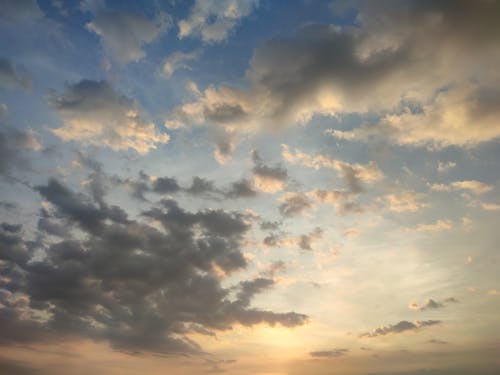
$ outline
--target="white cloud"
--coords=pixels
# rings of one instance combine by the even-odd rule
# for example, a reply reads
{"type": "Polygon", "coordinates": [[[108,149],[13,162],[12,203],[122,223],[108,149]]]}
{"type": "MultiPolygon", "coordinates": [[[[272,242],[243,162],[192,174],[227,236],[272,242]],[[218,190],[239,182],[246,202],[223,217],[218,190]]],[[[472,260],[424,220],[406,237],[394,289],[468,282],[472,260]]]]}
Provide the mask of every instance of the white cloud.
{"type": "Polygon", "coordinates": [[[176,70],[183,69],[190,69],[188,62],[193,61],[198,59],[201,53],[201,50],[196,50],[188,53],[180,52],[175,52],[166,58],[163,64],[162,70],[164,75],[168,78],[172,76],[176,70]]]}
{"type": "Polygon", "coordinates": [[[212,43],[224,41],[228,38],[229,34],[236,26],[241,19],[249,15],[259,4],[259,0],[196,0],[187,19],[181,20],[178,24],[179,30],[178,37],[182,38],[190,36],[196,36],[200,38],[205,42],[212,43]]]}
{"type": "Polygon", "coordinates": [[[464,180],[452,182],[448,184],[434,184],[430,185],[430,189],[436,191],[442,192],[456,190],[460,190],[464,191],[464,190],[477,195],[483,194],[492,190],[493,190],[493,186],[484,183],[476,180],[464,180]]]}
{"type": "Polygon", "coordinates": [[[398,212],[415,212],[428,205],[420,201],[425,196],[414,191],[403,191],[397,193],[389,194],[384,197],[377,199],[382,202],[383,202],[386,208],[391,211],[398,212]]]}
{"type": "Polygon", "coordinates": [[[454,162],[443,162],[439,161],[438,163],[438,167],[437,168],[438,172],[442,173],[456,167],[458,165],[454,162]]]}
{"type": "Polygon", "coordinates": [[[360,191],[361,189],[358,182],[370,183],[374,183],[381,180],[384,176],[382,172],[374,161],[370,161],[367,165],[356,164],[352,164],[335,159],[322,155],[310,155],[305,153],[298,149],[293,152],[288,145],[282,143],[282,155],[285,160],[293,164],[297,164],[312,168],[317,170],[321,168],[328,168],[336,170],[346,182],[353,191],[360,191]]]}
{"type": "MultiPolygon", "coordinates": [[[[166,120],[166,126],[209,126],[238,134],[282,128],[308,122],[315,116],[335,116],[354,112],[384,114],[381,120],[370,126],[366,125],[350,131],[331,130],[332,135],[346,139],[368,140],[374,137],[409,146],[445,147],[450,145],[471,146],[500,137],[499,117],[500,77],[496,68],[500,55],[498,20],[492,15],[500,10],[496,2],[481,1],[473,3],[462,3],[460,8],[451,10],[448,3],[427,4],[408,8],[392,2],[390,7],[379,3],[363,2],[358,16],[359,28],[319,24],[308,24],[295,35],[271,39],[255,51],[246,75],[248,82],[247,88],[241,89],[223,85],[219,87],[209,86],[197,98],[174,109],[166,120]],[[482,32],[483,27],[490,32],[482,32]]],[[[201,15],[193,25],[204,24],[213,3],[197,1],[193,13],[201,15]]],[[[181,24],[181,35],[190,35],[197,28],[189,23],[181,24]]]]}

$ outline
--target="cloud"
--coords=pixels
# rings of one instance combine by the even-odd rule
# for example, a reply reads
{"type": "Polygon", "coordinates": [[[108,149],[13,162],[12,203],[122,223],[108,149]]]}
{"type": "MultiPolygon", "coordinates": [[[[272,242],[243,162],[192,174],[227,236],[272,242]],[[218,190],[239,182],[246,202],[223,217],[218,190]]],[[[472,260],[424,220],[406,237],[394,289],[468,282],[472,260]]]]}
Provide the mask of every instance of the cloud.
{"type": "Polygon", "coordinates": [[[230,189],[224,194],[228,198],[251,198],[257,196],[257,192],[253,184],[249,180],[245,179],[240,180],[232,183],[230,189]]]}
{"type": "Polygon", "coordinates": [[[335,349],[331,350],[319,351],[314,351],[309,353],[311,357],[316,358],[331,358],[343,356],[349,352],[349,349],[335,349]]]}
{"type": "Polygon", "coordinates": [[[394,143],[401,145],[418,146],[430,146],[430,148],[443,148],[451,145],[462,146],[472,146],[482,142],[491,140],[500,136],[500,131],[496,120],[500,114],[498,96],[500,92],[500,88],[489,88],[467,87],[457,87],[438,94],[437,98],[423,105],[420,111],[415,112],[408,108],[399,114],[391,114],[384,116],[377,125],[366,125],[350,131],[331,130],[330,134],[340,139],[368,141],[373,138],[377,139],[388,139],[394,143]],[[477,123],[482,125],[476,128],[477,123]]]}
{"type": "Polygon", "coordinates": [[[348,131],[332,130],[332,134],[348,139],[368,139],[375,137],[403,145],[441,147],[452,145],[464,146],[494,139],[500,135],[496,121],[498,117],[500,77],[494,67],[500,55],[500,48],[497,42],[500,32],[495,14],[500,10],[497,2],[487,1],[454,3],[450,2],[388,2],[358,2],[357,27],[322,24],[309,24],[301,28],[295,35],[273,38],[255,50],[247,73],[248,85],[243,89],[222,85],[218,87],[209,86],[197,98],[174,109],[166,120],[167,126],[206,126],[239,134],[278,129],[308,122],[315,116],[334,116],[356,112],[376,114],[374,124],[348,131]]]}
{"type": "Polygon", "coordinates": [[[428,224],[420,224],[415,227],[415,230],[421,232],[438,232],[446,230],[450,230],[452,228],[452,224],[451,221],[447,220],[437,220],[436,222],[428,224]]]}
{"type": "Polygon", "coordinates": [[[427,341],[428,343],[435,344],[444,345],[449,344],[449,342],[437,339],[431,339],[427,341]]]}
{"type": "Polygon", "coordinates": [[[312,242],[313,242],[321,238],[323,234],[323,230],[318,227],[308,234],[301,235],[298,240],[298,246],[303,250],[312,250],[312,242]]]}
{"type": "Polygon", "coordinates": [[[262,191],[269,193],[274,193],[278,191],[283,190],[288,179],[288,175],[287,170],[279,165],[272,167],[265,165],[262,159],[256,150],[252,150],[252,158],[254,165],[252,169],[254,177],[254,183],[255,187],[262,191]]]}
{"type": "Polygon", "coordinates": [[[409,331],[416,331],[426,327],[436,325],[441,323],[441,321],[435,320],[427,320],[425,321],[415,321],[417,322],[401,321],[394,325],[384,326],[380,327],[375,330],[371,332],[362,333],[359,337],[374,337],[381,336],[389,334],[395,334],[404,332],[409,331]]]}
{"type": "Polygon", "coordinates": [[[351,213],[356,213],[363,212],[364,208],[357,202],[356,197],[357,194],[352,192],[341,190],[325,190],[317,189],[306,193],[308,197],[312,199],[316,202],[333,205],[336,211],[340,215],[351,213]]]}
{"type": "Polygon", "coordinates": [[[201,38],[204,42],[211,43],[221,42],[227,39],[230,33],[236,26],[241,19],[249,15],[259,4],[259,0],[196,0],[191,9],[188,17],[178,22],[179,31],[178,35],[180,39],[190,36],[195,36],[201,38]]]}
{"type": "Polygon", "coordinates": [[[409,190],[407,191],[402,191],[397,193],[389,194],[378,200],[383,202],[388,210],[396,212],[416,212],[427,205],[419,200],[424,196],[414,191],[409,190]]]}
{"type": "Polygon", "coordinates": [[[479,205],[481,205],[481,208],[487,211],[496,211],[500,210],[500,204],[494,203],[485,203],[483,202],[479,205]]]}
{"type": "Polygon", "coordinates": [[[323,230],[319,227],[315,227],[311,232],[297,236],[289,236],[285,233],[271,233],[263,239],[263,243],[265,246],[276,247],[288,247],[295,246],[302,250],[312,250],[315,242],[321,239],[323,235],[323,230]]]}
{"type": "Polygon", "coordinates": [[[29,168],[29,163],[27,157],[27,153],[30,151],[38,151],[43,147],[37,139],[36,140],[35,133],[31,130],[20,131],[16,129],[5,128],[0,131],[0,174],[6,174],[10,172],[14,169],[25,169],[29,168]]]}
{"type": "Polygon", "coordinates": [[[170,28],[172,23],[169,15],[163,12],[159,12],[153,21],[141,15],[128,13],[109,11],[101,11],[96,14],[94,19],[86,25],[87,28],[101,37],[102,43],[107,53],[119,63],[124,64],[130,62],[136,62],[142,59],[145,55],[143,48],[144,45],[151,43],[170,28]]]}
{"type": "Polygon", "coordinates": [[[453,297],[449,297],[451,298],[447,298],[442,301],[437,301],[433,299],[429,299],[426,303],[422,305],[418,305],[417,303],[411,303],[409,306],[411,309],[423,311],[428,310],[433,310],[443,308],[450,303],[458,303],[459,301],[455,298],[453,297]]]}
{"type": "Polygon", "coordinates": [[[27,72],[22,65],[12,63],[11,61],[5,58],[0,58],[0,87],[2,86],[6,88],[20,88],[26,90],[31,89],[31,80],[27,72]]]}
{"type": "Polygon", "coordinates": [[[252,297],[274,286],[274,279],[258,278],[240,281],[234,285],[222,286],[221,274],[231,274],[248,266],[241,249],[246,234],[250,228],[249,218],[242,213],[210,209],[192,212],[183,209],[173,200],[163,200],[142,213],[137,220],[130,219],[124,210],[75,191],[56,180],[50,180],[48,184],[35,187],[41,196],[50,203],[43,217],[65,227],[67,235],[63,238],[52,237],[48,242],[42,235],[34,242],[26,237],[21,226],[5,223],[0,228],[1,264],[3,277],[0,281],[0,324],[3,344],[45,342],[59,342],[68,337],[97,340],[106,340],[113,348],[128,351],[174,353],[201,353],[202,349],[191,339],[190,335],[230,329],[235,324],[250,326],[257,324],[280,325],[291,327],[306,324],[308,316],[293,312],[276,312],[251,307],[252,297]],[[150,220],[160,223],[162,230],[146,224],[150,220]],[[35,250],[43,252],[45,257],[35,256],[35,250]]]}
{"type": "Polygon", "coordinates": [[[302,214],[305,211],[313,207],[313,203],[309,197],[305,193],[297,192],[299,193],[290,192],[286,192],[281,199],[283,201],[279,206],[279,210],[282,215],[286,217],[290,217],[302,214]]]}
{"type": "Polygon", "coordinates": [[[321,168],[329,168],[338,171],[350,190],[354,192],[360,192],[362,189],[361,182],[368,183],[374,183],[381,180],[384,176],[383,174],[375,162],[371,161],[368,165],[352,164],[335,159],[322,155],[309,155],[297,149],[293,153],[287,144],[282,144],[282,155],[284,159],[293,164],[297,164],[312,168],[317,170],[321,168]]]}
{"type": "Polygon", "coordinates": [[[176,179],[168,177],[158,177],[153,180],[152,187],[153,191],[157,193],[164,194],[174,193],[179,191],[180,187],[176,179]]]}
{"type": "Polygon", "coordinates": [[[438,164],[437,170],[441,173],[445,172],[451,169],[456,167],[458,165],[454,162],[443,162],[439,161],[438,164]]]}
{"type": "Polygon", "coordinates": [[[430,185],[431,190],[445,192],[443,191],[461,190],[465,190],[471,193],[478,195],[483,194],[492,190],[493,190],[493,186],[484,183],[476,180],[464,180],[452,182],[448,184],[434,184],[430,185]]]}
{"type": "Polygon", "coordinates": [[[119,93],[106,81],[83,80],[75,84],[68,85],[65,91],[61,95],[53,94],[50,99],[50,104],[60,115],[65,123],[62,127],[51,129],[52,133],[66,141],[74,140],[93,145],[108,147],[116,151],[132,149],[142,154],[156,148],[158,144],[167,143],[170,139],[167,134],[159,132],[153,123],[146,120],[143,114],[135,101],[119,93]]]}
{"type": "Polygon", "coordinates": [[[196,50],[188,53],[182,52],[175,52],[168,56],[163,63],[162,70],[163,74],[168,78],[172,76],[176,70],[183,69],[189,69],[190,67],[187,62],[197,60],[200,56],[201,52],[200,50],[196,50]]]}

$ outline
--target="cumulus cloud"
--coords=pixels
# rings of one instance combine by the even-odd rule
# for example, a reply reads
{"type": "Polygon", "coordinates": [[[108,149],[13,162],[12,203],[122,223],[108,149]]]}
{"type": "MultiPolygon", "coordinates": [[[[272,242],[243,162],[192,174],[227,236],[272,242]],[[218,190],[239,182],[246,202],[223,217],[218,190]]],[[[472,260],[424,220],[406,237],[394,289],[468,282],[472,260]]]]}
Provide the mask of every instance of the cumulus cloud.
{"type": "Polygon", "coordinates": [[[201,38],[204,42],[211,43],[221,42],[227,39],[230,33],[236,26],[241,19],[249,15],[259,4],[259,0],[196,0],[191,9],[189,16],[178,23],[179,31],[178,36],[181,38],[192,36],[201,38]]]}
{"type": "Polygon", "coordinates": [[[352,164],[335,159],[322,155],[310,155],[305,153],[298,149],[293,152],[288,145],[282,143],[282,155],[285,160],[293,164],[297,164],[318,170],[321,168],[329,168],[338,171],[350,190],[354,192],[360,192],[362,189],[361,182],[368,183],[374,183],[381,180],[383,178],[383,174],[375,162],[371,161],[368,165],[352,164]]]}
{"type": "Polygon", "coordinates": [[[152,20],[138,14],[126,13],[110,11],[101,11],[96,14],[94,19],[86,25],[89,30],[100,36],[105,50],[115,60],[120,63],[136,62],[140,60],[145,56],[144,45],[151,43],[170,28],[172,21],[168,14],[161,12],[156,15],[156,19],[152,20]]]}
{"type": "Polygon", "coordinates": [[[331,134],[348,139],[368,139],[375,136],[403,145],[442,147],[450,145],[472,145],[498,137],[500,127],[497,126],[500,79],[495,68],[500,57],[500,48],[497,42],[500,32],[495,15],[500,11],[498,2],[482,0],[476,2],[382,2],[358,2],[357,27],[316,24],[308,24],[292,36],[274,38],[255,50],[247,75],[249,83],[246,90],[223,85],[219,87],[209,86],[194,100],[174,109],[165,124],[180,126],[204,125],[237,133],[245,133],[268,129],[277,129],[295,124],[308,122],[315,115],[329,116],[355,112],[373,112],[381,115],[380,121],[346,132],[334,129],[331,134]]]}
{"type": "Polygon", "coordinates": [[[417,322],[401,321],[394,325],[382,326],[371,332],[362,333],[359,337],[371,337],[369,338],[391,334],[396,334],[408,331],[417,331],[425,327],[436,325],[442,322],[438,320],[427,320],[425,321],[415,321],[417,322]]]}
{"type": "Polygon", "coordinates": [[[251,198],[257,196],[257,192],[253,184],[247,179],[243,179],[236,181],[232,183],[230,188],[226,193],[225,191],[225,196],[229,198],[251,198]]]}
{"type": "Polygon", "coordinates": [[[290,236],[283,232],[273,232],[266,236],[263,240],[263,244],[267,246],[274,247],[282,247],[286,246],[290,247],[292,246],[297,247],[302,250],[313,250],[313,244],[322,238],[323,234],[323,230],[319,227],[315,227],[311,232],[297,236],[290,236]]]}
{"type": "Polygon", "coordinates": [[[31,80],[27,72],[22,65],[15,64],[8,59],[4,58],[0,58],[0,87],[2,86],[6,88],[21,88],[26,90],[31,87],[31,80]]]}
{"type": "Polygon", "coordinates": [[[308,197],[314,201],[320,203],[325,204],[329,204],[333,206],[338,214],[342,215],[350,213],[358,213],[364,211],[364,207],[362,207],[356,199],[356,194],[348,191],[342,190],[325,190],[317,189],[306,193],[308,197]]]}
{"type": "Polygon", "coordinates": [[[426,204],[422,202],[423,194],[420,194],[414,191],[409,190],[407,191],[403,191],[396,193],[389,194],[379,199],[385,206],[389,211],[400,212],[415,212],[426,206],[426,204]]]}
{"type": "MultiPolygon", "coordinates": [[[[241,248],[246,234],[250,228],[249,219],[244,214],[210,209],[193,212],[186,211],[173,200],[163,200],[141,214],[137,220],[132,220],[122,208],[110,205],[103,200],[73,190],[53,178],[49,183],[34,188],[47,202],[43,218],[66,228],[66,235],[63,239],[52,236],[49,242],[42,234],[35,242],[25,237],[22,226],[6,223],[0,225],[0,265],[3,277],[0,281],[0,323],[2,344],[31,343],[39,340],[59,342],[67,337],[107,341],[115,348],[128,351],[148,351],[168,353],[201,353],[202,349],[189,336],[193,333],[206,334],[229,329],[236,324],[251,326],[256,324],[281,325],[288,327],[306,324],[308,316],[293,312],[277,312],[251,307],[253,297],[274,285],[274,279],[264,277],[247,280],[226,287],[221,284],[221,274],[229,274],[245,268],[247,264],[241,248]],[[148,225],[148,219],[161,224],[161,229],[148,225]],[[35,250],[44,253],[42,257],[35,255],[35,250]]],[[[44,234],[48,227],[39,227],[40,233],[44,234]]]]}
{"type": "Polygon", "coordinates": [[[416,112],[407,107],[402,113],[385,115],[377,125],[366,125],[350,131],[342,131],[334,130],[329,133],[339,139],[356,140],[369,140],[373,138],[381,138],[388,139],[399,145],[424,146],[431,146],[436,149],[452,145],[467,146],[494,139],[500,136],[500,130],[497,119],[500,113],[499,109],[500,105],[499,96],[500,88],[482,88],[476,87],[458,87],[439,93],[437,97],[422,106],[420,110],[416,112]],[[480,122],[480,127],[476,126],[480,122]]]}
{"type": "Polygon", "coordinates": [[[83,80],[77,83],[69,85],[62,94],[53,94],[50,99],[51,106],[60,114],[64,123],[62,127],[51,129],[54,134],[66,141],[80,141],[92,145],[105,146],[117,151],[131,149],[143,154],[157,147],[158,144],[167,143],[170,139],[168,135],[157,130],[154,123],[148,121],[135,101],[119,93],[106,81],[83,80]]]}
{"type": "Polygon", "coordinates": [[[290,217],[299,215],[313,207],[313,203],[311,199],[305,193],[299,192],[286,192],[281,199],[283,201],[279,206],[279,210],[282,215],[286,217],[290,217]]]}
{"type": "Polygon", "coordinates": [[[278,191],[283,190],[288,179],[288,175],[287,170],[279,165],[272,167],[265,165],[262,159],[256,150],[252,150],[252,158],[254,165],[252,169],[254,177],[254,181],[255,187],[262,191],[269,193],[274,193],[278,191]]]}
{"type": "Polygon", "coordinates": [[[200,50],[196,50],[188,53],[182,52],[175,52],[168,56],[163,63],[162,70],[163,74],[168,78],[172,76],[176,70],[183,69],[190,69],[188,62],[196,60],[200,57],[201,52],[200,50]]]}

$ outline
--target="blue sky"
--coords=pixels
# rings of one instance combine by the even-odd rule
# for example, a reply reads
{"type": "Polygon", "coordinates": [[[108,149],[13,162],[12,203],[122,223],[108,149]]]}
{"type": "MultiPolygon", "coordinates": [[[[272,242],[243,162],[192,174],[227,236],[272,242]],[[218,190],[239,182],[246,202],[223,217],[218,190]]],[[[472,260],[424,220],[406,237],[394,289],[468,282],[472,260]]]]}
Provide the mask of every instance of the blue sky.
{"type": "Polygon", "coordinates": [[[313,374],[406,375],[495,374],[498,370],[500,289],[498,271],[500,92],[499,1],[271,1],[267,0],[121,1],[0,0],[0,347],[0,374],[65,374],[70,367],[74,373],[133,374],[225,372],[229,374],[313,374]]]}

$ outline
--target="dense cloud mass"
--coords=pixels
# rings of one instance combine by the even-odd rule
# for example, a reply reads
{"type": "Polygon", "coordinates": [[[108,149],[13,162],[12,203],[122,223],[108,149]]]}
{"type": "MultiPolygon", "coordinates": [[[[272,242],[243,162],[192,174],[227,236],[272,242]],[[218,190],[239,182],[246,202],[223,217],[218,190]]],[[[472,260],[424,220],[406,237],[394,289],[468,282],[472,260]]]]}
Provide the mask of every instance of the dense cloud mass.
{"type": "Polygon", "coordinates": [[[303,324],[307,321],[307,316],[293,312],[281,313],[252,308],[250,304],[253,296],[272,286],[275,280],[265,278],[243,281],[229,289],[221,286],[220,273],[229,274],[245,268],[247,263],[241,251],[242,241],[250,226],[250,218],[238,213],[219,210],[204,210],[193,213],[183,210],[174,200],[168,199],[141,214],[147,222],[131,219],[121,207],[107,205],[102,198],[96,199],[74,191],[52,178],[49,183],[35,188],[52,208],[42,210],[38,228],[41,234],[36,241],[26,240],[22,226],[5,223],[0,226],[0,239],[2,263],[1,298],[1,326],[3,343],[51,341],[56,338],[76,336],[109,341],[114,347],[129,351],[149,351],[191,353],[203,350],[187,336],[193,332],[213,335],[213,331],[230,329],[234,324],[249,326],[262,323],[291,327],[303,324]],[[148,219],[161,224],[162,230],[147,224],[148,219]],[[232,289],[239,291],[233,296],[232,289]]]}
{"type": "Polygon", "coordinates": [[[224,86],[216,87],[210,86],[194,101],[175,108],[165,125],[170,127],[207,125],[230,132],[252,132],[257,130],[282,128],[291,124],[308,122],[315,115],[333,115],[355,112],[374,112],[385,113],[378,124],[367,125],[350,131],[330,130],[333,136],[349,140],[364,140],[375,137],[392,141],[396,144],[440,147],[455,145],[474,144],[500,136],[498,122],[498,93],[500,82],[494,63],[500,55],[497,41],[500,35],[497,15],[500,11],[498,2],[492,1],[414,1],[398,2],[390,0],[375,4],[367,1],[358,2],[357,27],[316,24],[305,25],[295,36],[274,38],[256,50],[247,75],[251,83],[248,90],[224,86]]]}
{"type": "Polygon", "coordinates": [[[500,187],[500,0],[144,0],[0,0],[0,327],[0,374],[77,375],[195,374],[212,373],[271,375],[498,375],[500,289],[498,285],[500,187]]]}

